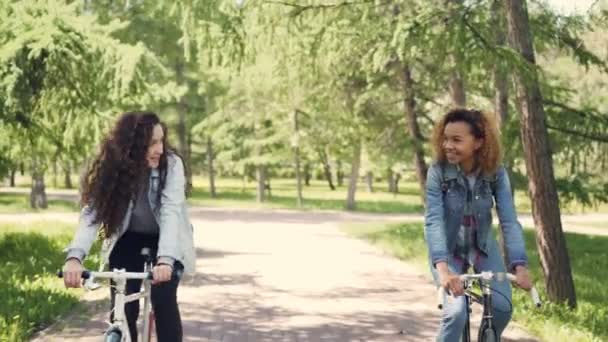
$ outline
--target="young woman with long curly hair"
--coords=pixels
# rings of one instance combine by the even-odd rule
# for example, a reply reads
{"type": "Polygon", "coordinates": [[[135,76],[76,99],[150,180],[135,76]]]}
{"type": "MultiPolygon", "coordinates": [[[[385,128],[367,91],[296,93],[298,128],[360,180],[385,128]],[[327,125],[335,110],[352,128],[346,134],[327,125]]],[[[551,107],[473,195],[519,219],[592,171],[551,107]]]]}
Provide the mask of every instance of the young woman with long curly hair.
{"type": "MultiPolygon", "coordinates": [[[[158,342],[182,340],[182,326],[177,300],[178,279],[171,278],[174,269],[190,273],[195,271],[195,257],[192,230],[185,201],[188,188],[186,182],[185,167],[181,157],[167,145],[167,130],[156,114],[149,112],[129,112],[122,115],[101,145],[101,149],[84,178],[81,200],[82,208],[78,229],[72,242],[68,248],[63,278],[67,287],[79,287],[81,283],[82,263],[101,230],[104,239],[103,258],[110,269],[123,268],[131,272],[142,272],[145,260],[141,253],[142,247],[150,248],[156,261],[153,271],[154,276],[151,297],[155,313],[158,342]]],[[[139,312],[139,304],[137,300],[126,305],[125,310],[132,340],[137,341],[136,323],[139,312]]],[[[141,280],[128,280],[127,285],[127,294],[140,291],[141,280]]],[[[115,294],[112,290],[112,303],[115,294]]]]}
{"type": "MultiPolygon", "coordinates": [[[[501,148],[497,126],[493,117],[476,110],[456,109],[447,113],[436,124],[432,140],[436,160],[428,172],[426,190],[425,237],[428,246],[431,271],[436,284],[455,296],[455,300],[445,302],[437,341],[458,341],[464,329],[466,314],[463,285],[458,276],[473,267],[475,271],[512,272],[517,276],[516,284],[523,289],[530,289],[532,285],[527,268],[528,263],[521,226],[517,219],[507,171],[501,164],[501,148]],[[492,231],[492,208],[495,202],[509,265],[504,264],[497,241],[492,231]]],[[[495,327],[499,336],[511,319],[511,288],[509,282],[494,282],[492,298],[495,327]]]]}

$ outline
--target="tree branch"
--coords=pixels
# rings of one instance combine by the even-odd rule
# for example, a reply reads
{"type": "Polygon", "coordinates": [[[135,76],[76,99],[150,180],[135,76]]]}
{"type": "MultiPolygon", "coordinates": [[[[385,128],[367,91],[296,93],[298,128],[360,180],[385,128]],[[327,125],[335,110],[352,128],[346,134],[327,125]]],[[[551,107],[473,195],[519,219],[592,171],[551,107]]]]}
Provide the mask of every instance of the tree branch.
{"type": "Polygon", "coordinates": [[[547,125],[547,128],[556,131],[583,138],[597,142],[608,143],[608,136],[594,134],[590,134],[566,128],[547,125]]]}
{"type": "Polygon", "coordinates": [[[581,110],[568,106],[568,105],[551,100],[546,100],[546,99],[542,102],[546,105],[556,107],[568,112],[579,115],[579,116],[590,119],[595,119],[605,122],[603,123],[608,123],[608,117],[594,113],[591,111],[587,111],[581,110]]]}
{"type": "MultiPolygon", "coordinates": [[[[293,7],[296,9],[295,13],[292,13],[292,15],[298,15],[305,11],[309,10],[313,10],[343,7],[353,5],[360,5],[374,2],[375,0],[349,1],[351,2],[347,1],[339,3],[330,4],[308,5],[300,5],[294,2],[290,2],[277,0],[266,0],[265,3],[272,4],[276,4],[293,7]]],[[[387,3],[380,4],[377,6],[390,4],[390,2],[385,2],[387,3]]]]}

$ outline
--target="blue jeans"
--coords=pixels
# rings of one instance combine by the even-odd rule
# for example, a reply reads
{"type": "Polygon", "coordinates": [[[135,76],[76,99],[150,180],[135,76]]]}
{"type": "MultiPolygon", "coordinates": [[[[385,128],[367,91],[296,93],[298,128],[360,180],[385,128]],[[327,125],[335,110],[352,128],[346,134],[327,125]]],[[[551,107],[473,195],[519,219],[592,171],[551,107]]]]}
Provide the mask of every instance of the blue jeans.
{"type": "MultiPolygon", "coordinates": [[[[452,297],[448,301],[446,296],[444,303],[439,332],[437,337],[437,341],[444,342],[456,342],[460,340],[466,321],[466,308],[464,296],[452,297]]],[[[503,282],[492,281],[491,288],[492,286],[493,323],[498,335],[500,336],[512,317],[511,297],[511,287],[509,281],[501,281],[503,282]]],[[[499,250],[498,244],[495,238],[488,238],[488,256],[480,256],[477,263],[473,265],[475,273],[483,271],[505,272],[505,266],[499,250]]],[[[450,256],[448,262],[448,266],[451,272],[459,274],[463,274],[467,271],[464,265],[450,256]]],[[[438,275],[436,269],[431,266],[431,271],[436,285],[439,286],[438,275]]]]}

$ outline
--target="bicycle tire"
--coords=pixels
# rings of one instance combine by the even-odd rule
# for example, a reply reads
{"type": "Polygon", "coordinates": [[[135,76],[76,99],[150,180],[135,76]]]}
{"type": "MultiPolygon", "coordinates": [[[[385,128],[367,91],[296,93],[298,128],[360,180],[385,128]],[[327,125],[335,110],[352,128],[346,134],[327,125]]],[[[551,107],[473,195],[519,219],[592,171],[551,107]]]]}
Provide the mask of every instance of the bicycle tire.
{"type": "Polygon", "coordinates": [[[106,332],[106,333],[104,337],[104,342],[121,342],[122,340],[122,333],[118,330],[113,330],[106,332]]]}
{"type": "Polygon", "coordinates": [[[479,332],[478,341],[481,342],[499,342],[499,340],[495,328],[483,327],[479,332]]]}

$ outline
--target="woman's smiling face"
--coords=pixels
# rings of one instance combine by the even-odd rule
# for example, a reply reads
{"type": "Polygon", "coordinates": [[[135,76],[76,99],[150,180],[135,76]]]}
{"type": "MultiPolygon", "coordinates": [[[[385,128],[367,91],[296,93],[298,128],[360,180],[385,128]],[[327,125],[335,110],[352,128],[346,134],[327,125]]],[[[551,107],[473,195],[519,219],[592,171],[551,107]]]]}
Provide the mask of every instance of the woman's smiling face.
{"type": "Polygon", "coordinates": [[[450,164],[460,164],[458,165],[473,163],[476,151],[482,146],[482,139],[478,139],[472,134],[470,125],[463,121],[456,121],[446,124],[444,131],[443,150],[447,159],[450,164]]]}

